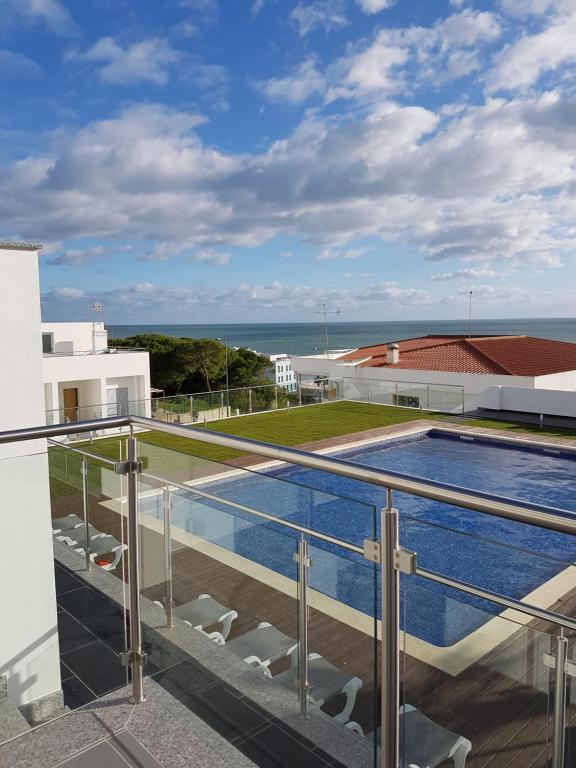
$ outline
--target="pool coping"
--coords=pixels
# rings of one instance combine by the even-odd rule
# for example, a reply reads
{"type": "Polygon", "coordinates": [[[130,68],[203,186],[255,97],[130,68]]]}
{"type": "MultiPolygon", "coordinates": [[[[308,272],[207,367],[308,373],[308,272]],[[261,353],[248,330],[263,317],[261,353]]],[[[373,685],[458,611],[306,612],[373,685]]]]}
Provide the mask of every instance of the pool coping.
{"type": "MultiPolygon", "coordinates": [[[[512,609],[506,609],[480,627],[450,646],[436,646],[403,631],[401,647],[409,655],[453,676],[458,675],[504,641],[520,628],[533,621],[533,617],[512,609]]],[[[467,434],[488,438],[492,441],[515,446],[522,444],[545,448],[561,448],[576,455],[576,447],[567,444],[566,437],[543,441],[528,436],[524,439],[515,435],[496,433],[488,428],[467,425],[439,426],[437,421],[424,419],[329,439],[329,445],[324,441],[297,446],[321,455],[330,454],[400,438],[419,435],[423,437],[432,431],[453,436],[467,434]]],[[[209,543],[211,556],[255,578],[293,596],[292,580],[270,569],[179,529],[177,540],[195,549],[205,551],[209,543]]],[[[369,635],[373,635],[374,622],[373,618],[334,599],[310,589],[311,606],[369,635]]],[[[567,593],[575,584],[576,566],[569,566],[539,586],[520,601],[538,608],[548,608],[567,593]]],[[[254,463],[252,459],[243,466],[235,466],[220,473],[182,483],[191,487],[238,476],[251,471],[260,471],[286,465],[286,461],[276,460],[254,463]]],[[[153,489],[141,495],[156,495],[160,491],[153,489]]],[[[101,504],[113,510],[112,501],[101,504]]],[[[381,622],[378,620],[378,637],[381,638],[381,622]]],[[[150,522],[156,519],[148,515],[150,522]]]]}

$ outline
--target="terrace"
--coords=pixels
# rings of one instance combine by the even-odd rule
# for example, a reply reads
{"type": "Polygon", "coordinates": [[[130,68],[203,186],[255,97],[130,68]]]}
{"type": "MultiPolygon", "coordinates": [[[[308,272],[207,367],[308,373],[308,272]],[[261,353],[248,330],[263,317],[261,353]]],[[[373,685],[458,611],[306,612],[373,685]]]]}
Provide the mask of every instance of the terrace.
{"type": "MultiPolygon", "coordinates": [[[[364,466],[330,454],[343,445],[450,425],[414,412],[355,403],[338,403],[235,420],[197,429],[135,417],[117,418],[94,424],[59,425],[0,436],[2,443],[48,435],[51,447],[13,461],[49,463],[53,521],[73,514],[128,548],[109,571],[92,562],[82,526],[78,548],[54,540],[62,689],[68,710],[38,717],[39,726],[0,746],[0,765],[19,766],[163,766],[217,764],[275,766],[380,765],[390,768],[406,764],[416,744],[421,766],[444,764],[432,759],[441,727],[470,742],[467,767],[569,765],[574,711],[571,699],[576,601],[572,562],[558,553],[558,574],[522,599],[505,590],[493,593],[475,568],[473,552],[495,564],[521,551],[525,571],[536,571],[551,555],[526,544],[525,531],[550,531],[570,547],[576,527],[569,513],[453,487],[364,466]],[[429,570],[438,541],[438,524],[406,514],[411,499],[424,506],[443,502],[460,514],[480,515],[499,532],[509,525],[519,538],[474,535],[447,520],[441,534],[446,545],[446,569],[429,570]],[[266,621],[297,643],[291,657],[278,657],[270,663],[271,678],[252,667],[233,651],[234,641],[266,621]],[[203,633],[186,623],[178,609],[204,593],[237,613],[223,646],[205,635],[222,630],[221,624],[203,625],[203,633]],[[321,705],[312,654],[319,654],[346,678],[362,681],[346,723],[336,720],[347,699],[334,691],[321,705]],[[435,645],[406,630],[429,603],[435,609],[422,620],[439,625],[448,639],[472,618],[478,627],[454,643],[435,645]],[[69,431],[88,433],[100,427],[129,430],[129,435],[72,446],[52,443],[69,431]],[[414,731],[400,707],[413,705],[434,724],[426,731],[414,731]],[[368,503],[364,494],[342,494],[340,482],[358,481],[386,503],[368,503]],[[300,471],[319,471],[331,478],[324,489],[301,481],[300,471]],[[422,534],[415,562],[409,551],[413,529],[422,534]],[[346,524],[350,518],[361,520],[365,533],[356,535],[346,524]],[[300,449],[268,444],[280,434],[284,443],[300,449]],[[457,578],[452,567],[459,552],[473,553],[459,558],[457,578]]],[[[549,451],[567,441],[540,432],[531,439],[547,441],[549,451]]],[[[489,431],[460,423],[457,431],[471,435],[489,431]]]]}

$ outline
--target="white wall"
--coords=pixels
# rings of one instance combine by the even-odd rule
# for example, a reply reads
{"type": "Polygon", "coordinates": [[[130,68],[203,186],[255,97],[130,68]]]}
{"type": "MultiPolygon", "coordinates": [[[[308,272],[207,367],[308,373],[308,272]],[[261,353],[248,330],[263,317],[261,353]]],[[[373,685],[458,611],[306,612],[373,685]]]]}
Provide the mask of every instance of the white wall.
{"type": "Polygon", "coordinates": [[[576,417],[576,392],[546,389],[526,389],[511,387],[493,387],[477,397],[476,402],[477,407],[495,410],[519,411],[529,413],[572,417],[576,417]]]}
{"type": "MultiPolygon", "coordinates": [[[[9,698],[17,705],[26,704],[60,690],[59,659],[51,532],[48,469],[45,440],[0,445],[0,483],[2,506],[0,517],[0,540],[3,544],[0,562],[0,583],[2,587],[2,629],[0,633],[0,675],[7,675],[9,698]]],[[[4,362],[0,382],[0,431],[45,424],[44,405],[38,264],[37,251],[0,248],[0,273],[2,277],[0,304],[0,358],[4,362]]]]}
{"type": "Polygon", "coordinates": [[[79,322],[75,323],[42,323],[42,333],[52,333],[54,337],[54,352],[83,352],[106,349],[107,345],[107,333],[103,323],[95,322],[79,322]]]}
{"type": "Polygon", "coordinates": [[[497,385],[534,388],[534,378],[505,375],[483,374],[476,374],[396,368],[360,367],[328,360],[324,358],[302,357],[294,357],[292,361],[292,367],[297,373],[302,374],[326,375],[331,378],[362,378],[378,381],[407,382],[443,385],[457,385],[463,387],[466,395],[476,395],[491,386],[497,385]]]}
{"type": "Polygon", "coordinates": [[[535,386],[540,389],[549,389],[575,391],[576,389],[576,371],[569,371],[565,372],[535,377],[535,386]]]}
{"type": "MultiPolygon", "coordinates": [[[[55,401],[54,393],[60,394],[52,408],[63,408],[62,389],[69,387],[78,387],[79,407],[104,405],[107,399],[106,388],[108,384],[117,384],[120,380],[132,382],[121,386],[129,386],[131,399],[148,399],[150,388],[149,356],[147,352],[120,352],[115,353],[75,356],[43,356],[44,383],[52,386],[53,402],[55,401]]],[[[97,413],[92,414],[80,411],[80,418],[91,418],[98,417],[97,413]]]]}

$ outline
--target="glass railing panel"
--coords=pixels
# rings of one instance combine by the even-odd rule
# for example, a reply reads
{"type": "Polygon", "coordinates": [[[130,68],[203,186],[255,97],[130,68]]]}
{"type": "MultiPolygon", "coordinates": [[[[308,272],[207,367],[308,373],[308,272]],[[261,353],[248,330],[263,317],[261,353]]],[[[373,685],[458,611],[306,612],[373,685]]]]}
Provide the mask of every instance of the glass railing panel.
{"type": "Polygon", "coordinates": [[[401,752],[401,764],[439,764],[451,758],[458,765],[492,766],[499,768],[515,765],[548,766],[551,752],[551,716],[553,705],[550,668],[547,662],[553,647],[554,626],[533,621],[530,616],[495,605],[480,607],[464,592],[436,584],[415,575],[402,578],[401,706],[399,715],[401,752]],[[427,627],[426,634],[414,634],[414,627],[427,627]],[[470,629],[469,624],[472,615],[477,629],[470,629]]]}
{"type": "Polygon", "coordinates": [[[309,567],[309,634],[308,645],[311,706],[340,726],[340,749],[349,754],[356,750],[362,765],[376,765],[376,742],[379,725],[379,700],[380,696],[379,663],[380,644],[378,638],[378,567],[362,556],[310,536],[308,545],[309,567]]]}
{"type": "Polygon", "coordinates": [[[101,711],[103,725],[111,735],[126,725],[118,713],[112,714],[113,701],[122,698],[126,685],[126,669],[107,639],[111,632],[124,629],[123,588],[117,589],[118,580],[93,563],[89,575],[85,570],[85,559],[80,551],[85,545],[84,509],[88,490],[81,457],[39,440],[0,447],[0,486],[5,504],[0,519],[0,532],[6,545],[3,557],[3,630],[0,646],[0,765],[21,765],[23,749],[27,755],[42,754],[43,764],[50,768],[102,738],[102,728],[83,727],[77,711],[105,698],[108,703],[101,711]],[[54,722],[68,717],[69,726],[57,725],[58,737],[47,736],[54,722]],[[107,588],[107,581],[113,582],[112,590],[107,588]]]}
{"type": "MultiPolygon", "coordinates": [[[[400,493],[396,501],[400,509],[400,536],[402,545],[417,553],[418,567],[509,598],[547,609],[553,606],[555,611],[569,615],[574,610],[566,599],[573,587],[576,570],[573,564],[576,558],[576,537],[475,511],[454,507],[408,496],[405,504],[400,493]],[[411,513],[402,512],[410,504],[411,513]]],[[[481,611],[479,618],[493,610],[492,605],[484,606],[481,598],[475,598],[481,611]]]]}
{"type": "MultiPolygon", "coordinates": [[[[170,565],[165,560],[164,583],[160,572],[157,583],[146,585],[144,595],[163,604],[163,638],[172,639],[174,647],[188,654],[189,660],[173,664],[154,674],[154,679],[200,715],[220,697],[246,695],[246,716],[256,718],[251,703],[272,706],[271,715],[285,719],[298,713],[298,693],[291,680],[298,674],[298,572],[295,560],[296,539],[276,526],[230,506],[198,496],[195,492],[172,487],[170,491],[170,546],[162,549],[171,559],[170,565]],[[164,598],[168,593],[173,599],[173,628],[168,628],[169,621],[164,598]]],[[[157,498],[151,493],[139,499],[142,525],[148,516],[161,520],[166,513],[165,501],[160,499],[163,490],[159,488],[157,498]]],[[[212,724],[217,730],[225,725],[216,718],[212,724]]]]}
{"type": "Polygon", "coordinates": [[[462,412],[464,401],[464,390],[458,387],[443,386],[438,384],[434,384],[427,387],[428,395],[428,409],[448,413],[458,413],[462,412]]]}

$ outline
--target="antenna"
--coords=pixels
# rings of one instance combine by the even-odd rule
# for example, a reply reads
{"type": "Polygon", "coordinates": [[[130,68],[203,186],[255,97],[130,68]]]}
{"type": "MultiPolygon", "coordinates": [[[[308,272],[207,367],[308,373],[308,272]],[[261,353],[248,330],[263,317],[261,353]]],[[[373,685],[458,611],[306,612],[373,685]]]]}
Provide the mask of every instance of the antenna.
{"type": "Polygon", "coordinates": [[[99,316],[99,323],[102,323],[102,312],[106,305],[98,302],[95,302],[90,305],[90,309],[96,312],[98,312],[99,316]]]}
{"type": "Polygon", "coordinates": [[[322,315],[324,320],[325,347],[325,352],[326,358],[328,358],[329,348],[328,321],[328,315],[340,315],[340,308],[333,311],[328,311],[326,303],[320,303],[321,309],[313,313],[322,315]]]}
{"type": "Polygon", "coordinates": [[[469,302],[468,325],[468,334],[469,338],[471,336],[472,316],[472,305],[473,293],[472,288],[470,288],[469,293],[469,302]]]}

